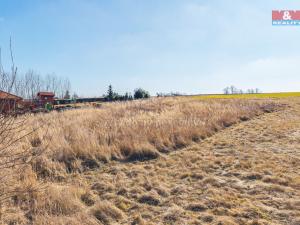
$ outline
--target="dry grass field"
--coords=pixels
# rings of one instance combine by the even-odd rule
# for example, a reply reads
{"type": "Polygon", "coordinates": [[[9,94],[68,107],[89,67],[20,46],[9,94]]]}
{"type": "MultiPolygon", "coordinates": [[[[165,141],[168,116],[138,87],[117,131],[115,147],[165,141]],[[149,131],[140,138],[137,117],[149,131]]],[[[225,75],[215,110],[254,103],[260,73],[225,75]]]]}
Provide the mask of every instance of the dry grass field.
{"type": "Polygon", "coordinates": [[[47,148],[45,152],[32,161],[32,165],[24,170],[24,174],[16,184],[21,187],[28,187],[27,193],[17,194],[2,208],[0,215],[2,224],[75,224],[134,224],[138,225],[151,224],[300,224],[300,98],[290,98],[273,100],[267,99],[256,100],[248,99],[212,99],[202,100],[190,98],[163,98],[135,102],[103,104],[99,109],[81,109],[30,116],[28,120],[29,125],[42,128],[22,142],[20,147],[47,148]]]}

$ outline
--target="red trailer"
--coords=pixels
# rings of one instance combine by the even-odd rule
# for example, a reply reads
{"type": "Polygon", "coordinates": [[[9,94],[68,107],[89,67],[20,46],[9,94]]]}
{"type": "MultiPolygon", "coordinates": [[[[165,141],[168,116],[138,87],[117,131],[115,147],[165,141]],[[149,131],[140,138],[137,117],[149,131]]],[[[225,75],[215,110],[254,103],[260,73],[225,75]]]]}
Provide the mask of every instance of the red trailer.
{"type": "Polygon", "coordinates": [[[17,109],[19,104],[21,103],[22,99],[21,97],[5,92],[0,90],[0,113],[6,113],[15,112],[17,109]]]}

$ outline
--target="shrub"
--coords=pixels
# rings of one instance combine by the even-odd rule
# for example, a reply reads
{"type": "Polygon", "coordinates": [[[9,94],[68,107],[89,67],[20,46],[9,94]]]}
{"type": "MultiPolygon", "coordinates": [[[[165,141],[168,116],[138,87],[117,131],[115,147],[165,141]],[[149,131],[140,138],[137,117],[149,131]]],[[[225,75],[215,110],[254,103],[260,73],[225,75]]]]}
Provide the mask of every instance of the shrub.
{"type": "Polygon", "coordinates": [[[134,92],[134,98],[136,99],[140,99],[149,98],[150,96],[149,92],[148,92],[141,88],[137,88],[139,89],[135,89],[134,92]]]}

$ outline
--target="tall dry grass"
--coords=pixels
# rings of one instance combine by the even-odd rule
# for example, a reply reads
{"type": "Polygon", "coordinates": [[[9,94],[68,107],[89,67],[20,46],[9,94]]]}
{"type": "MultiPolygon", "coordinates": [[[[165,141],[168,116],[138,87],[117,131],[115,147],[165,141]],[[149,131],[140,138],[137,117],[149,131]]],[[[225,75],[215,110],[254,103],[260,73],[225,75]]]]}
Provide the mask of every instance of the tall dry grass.
{"type": "Polygon", "coordinates": [[[63,171],[69,172],[80,171],[99,167],[101,164],[112,160],[125,161],[147,160],[156,158],[162,154],[184,147],[194,142],[198,142],[220,130],[242,120],[246,120],[267,111],[275,109],[274,103],[268,101],[234,100],[212,100],[202,101],[185,98],[169,98],[167,99],[154,99],[142,101],[103,104],[100,109],[91,108],[37,115],[31,118],[32,125],[40,127],[45,124],[49,124],[48,128],[48,135],[45,140],[44,136],[45,130],[41,129],[27,141],[37,148],[43,147],[44,143],[50,143],[46,154],[35,161],[34,167],[39,176],[59,178],[63,171]]]}
{"type": "MultiPolygon", "coordinates": [[[[17,187],[29,191],[17,193],[8,204],[2,207],[0,223],[11,224],[114,224],[134,218],[134,224],[146,224],[140,215],[129,215],[127,211],[131,207],[138,205],[157,207],[161,203],[161,199],[168,197],[169,193],[175,193],[177,189],[171,190],[159,181],[144,182],[141,186],[133,186],[122,189],[115,187],[116,183],[105,179],[96,181],[91,185],[82,177],[91,172],[78,174],[77,172],[96,168],[107,162],[113,161],[128,162],[153,159],[201,140],[233,124],[276,109],[278,105],[271,101],[263,100],[259,101],[245,100],[198,100],[187,98],[163,98],[141,101],[103,104],[101,108],[89,108],[27,116],[29,127],[40,127],[35,133],[19,143],[21,148],[29,148],[36,152],[40,152],[40,149],[47,149],[43,154],[33,159],[30,167],[23,171],[22,176],[16,183],[17,187]],[[30,187],[41,186],[43,190],[35,190],[30,187]],[[137,197],[126,199],[127,194],[137,197]]],[[[164,217],[166,221],[172,221],[180,217],[182,209],[174,205],[167,211],[164,217]]],[[[203,178],[201,174],[190,174],[191,179],[203,179],[203,183],[218,184],[214,179],[203,178]]],[[[203,210],[201,204],[196,203],[186,206],[187,211],[203,210]]],[[[140,166],[141,171],[146,171],[145,166],[140,166]]],[[[118,167],[125,165],[117,163],[118,167]]],[[[108,177],[103,173],[103,178],[108,177]]],[[[170,165],[174,162],[170,161],[170,165]]]]}

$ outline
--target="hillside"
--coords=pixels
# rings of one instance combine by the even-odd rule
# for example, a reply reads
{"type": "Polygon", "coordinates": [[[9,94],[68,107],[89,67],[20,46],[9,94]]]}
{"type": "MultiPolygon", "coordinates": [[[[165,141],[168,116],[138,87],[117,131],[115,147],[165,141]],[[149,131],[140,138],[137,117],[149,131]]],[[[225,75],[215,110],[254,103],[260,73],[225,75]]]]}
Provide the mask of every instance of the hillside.
{"type": "MultiPolygon", "coordinates": [[[[115,148],[106,153],[105,159],[91,151],[84,151],[84,147],[90,149],[93,135],[88,142],[81,146],[81,151],[75,151],[73,155],[68,151],[63,151],[57,159],[57,148],[53,156],[55,142],[49,145],[50,150],[33,165],[33,171],[27,173],[38,183],[44,182],[43,189],[33,195],[34,204],[28,207],[30,199],[23,197],[25,207],[18,207],[13,204],[4,212],[3,223],[25,224],[31,220],[35,224],[207,224],[300,224],[300,218],[300,112],[300,100],[298,98],[272,101],[219,100],[198,103],[194,100],[182,103],[176,100],[175,105],[185,104],[178,112],[188,112],[196,118],[202,119],[209,118],[219,112],[218,116],[199,130],[192,126],[193,136],[188,136],[190,130],[185,131],[185,138],[180,140],[181,146],[176,142],[166,145],[170,151],[162,151],[153,143],[150,153],[139,153],[138,157],[128,157],[140,148],[133,147],[129,153],[123,153],[115,148]],[[204,114],[195,109],[202,109],[212,107],[211,114],[204,114]],[[67,164],[68,160],[72,160],[72,165],[67,164]],[[199,139],[194,139],[198,135],[199,139]]],[[[144,113],[150,111],[154,121],[158,119],[153,110],[153,103],[141,103],[140,107],[144,113]]],[[[174,112],[174,102],[158,102],[166,113],[174,112]]],[[[100,109],[99,114],[108,107],[121,107],[113,114],[126,113],[124,107],[130,111],[131,105],[110,106],[100,109]]],[[[65,115],[76,113],[71,111],[65,113],[59,122],[65,126],[72,121],[65,115]]],[[[85,114],[81,126],[91,126],[86,123],[95,115],[85,114]]],[[[135,129],[132,122],[126,129],[134,129],[140,137],[145,134],[143,130],[135,129]]],[[[162,134],[169,135],[174,133],[164,129],[162,134]]],[[[75,140],[70,132],[69,141],[75,140]]],[[[179,137],[181,131],[184,126],[178,130],[179,137]]],[[[181,114],[165,114],[176,116],[181,114]]],[[[85,135],[81,140],[89,138],[85,135]]],[[[45,115],[50,117],[58,115],[45,115]]],[[[140,144],[143,139],[138,139],[140,144]]]]}

